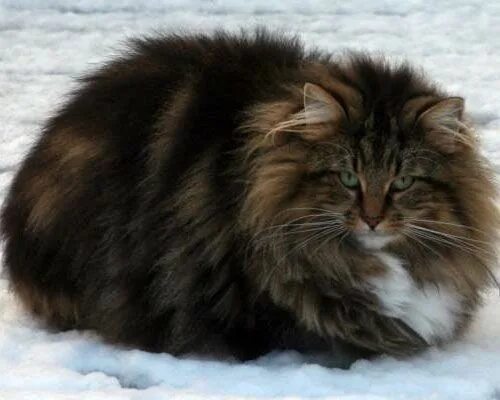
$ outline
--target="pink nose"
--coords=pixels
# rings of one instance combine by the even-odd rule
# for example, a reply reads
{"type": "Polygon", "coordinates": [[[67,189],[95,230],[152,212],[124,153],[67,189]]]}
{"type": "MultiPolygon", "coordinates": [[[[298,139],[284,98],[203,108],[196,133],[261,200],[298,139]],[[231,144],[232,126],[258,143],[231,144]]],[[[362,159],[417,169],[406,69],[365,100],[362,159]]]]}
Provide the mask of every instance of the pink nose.
{"type": "Polygon", "coordinates": [[[376,226],[383,220],[383,216],[371,216],[363,215],[362,217],[363,219],[371,229],[371,230],[375,230],[376,226]]]}

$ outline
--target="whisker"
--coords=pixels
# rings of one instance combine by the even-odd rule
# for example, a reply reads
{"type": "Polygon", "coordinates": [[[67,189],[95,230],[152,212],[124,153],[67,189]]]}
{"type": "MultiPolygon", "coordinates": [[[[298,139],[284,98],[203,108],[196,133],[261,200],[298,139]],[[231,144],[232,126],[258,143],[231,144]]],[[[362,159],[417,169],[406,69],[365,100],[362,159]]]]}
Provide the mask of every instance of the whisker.
{"type": "Polygon", "coordinates": [[[436,242],[436,243],[440,243],[449,247],[453,247],[460,250],[468,253],[478,258],[480,257],[480,252],[484,252],[484,255],[492,256],[492,254],[480,248],[471,247],[465,243],[455,242],[439,235],[429,233],[424,231],[420,231],[414,230],[413,233],[414,234],[421,238],[436,242]]]}
{"type": "MultiPolygon", "coordinates": [[[[293,227],[317,226],[320,226],[329,225],[333,223],[339,222],[341,221],[329,220],[331,221],[326,220],[328,221],[311,222],[297,223],[290,223],[278,225],[268,228],[270,229],[274,228],[293,227]]],[[[264,229],[262,232],[265,231],[264,229]]]]}
{"type": "Polygon", "coordinates": [[[466,253],[471,255],[477,258],[481,259],[479,254],[472,249],[462,246],[460,246],[456,243],[451,242],[444,239],[443,238],[435,237],[419,232],[413,232],[414,236],[424,240],[426,240],[430,242],[434,242],[440,244],[449,248],[455,248],[466,253]]]}
{"type": "Polygon", "coordinates": [[[478,250],[484,251],[486,252],[487,250],[476,245],[474,243],[486,244],[489,245],[488,242],[472,239],[457,235],[452,234],[423,227],[418,225],[408,224],[410,226],[415,229],[421,230],[435,235],[444,237],[450,240],[454,240],[462,244],[467,245],[478,250]],[[474,242],[470,244],[469,242],[474,242]]]}
{"type": "Polygon", "coordinates": [[[472,245],[468,245],[457,241],[452,238],[447,238],[446,236],[430,233],[419,231],[412,232],[419,235],[421,237],[429,239],[427,240],[448,244],[455,247],[459,249],[466,249],[472,251],[476,250],[483,251],[483,249],[477,248],[472,247],[472,245]]]}
{"type": "Polygon", "coordinates": [[[323,209],[325,208],[311,207],[294,207],[292,208],[287,208],[287,209],[280,212],[280,214],[284,212],[293,211],[305,211],[309,210],[320,211],[324,212],[328,214],[342,215],[342,213],[333,211],[334,210],[323,209]]]}
{"type": "Polygon", "coordinates": [[[311,214],[299,217],[298,217],[286,223],[277,225],[273,225],[265,228],[258,232],[254,235],[254,238],[262,233],[267,231],[284,227],[294,224],[303,219],[310,218],[312,219],[319,218],[320,214],[311,214]]]}
{"type": "Polygon", "coordinates": [[[335,233],[341,230],[341,229],[342,228],[338,227],[337,228],[328,230],[323,230],[323,231],[313,235],[309,238],[305,240],[297,247],[292,250],[294,251],[298,251],[304,249],[307,245],[309,243],[314,240],[317,240],[323,237],[332,233],[335,233]]]}
{"type": "Polygon", "coordinates": [[[265,280],[264,279],[264,283],[263,287],[267,287],[268,283],[272,276],[276,271],[281,264],[281,262],[289,256],[292,252],[297,251],[304,247],[312,240],[323,237],[324,234],[328,234],[331,232],[320,232],[314,234],[303,242],[302,242],[300,246],[296,248],[294,248],[287,252],[284,256],[280,258],[269,272],[265,280]]]}
{"type": "Polygon", "coordinates": [[[342,227],[336,227],[336,229],[326,230],[318,232],[306,238],[300,243],[285,254],[277,263],[281,263],[287,257],[291,254],[298,251],[303,250],[311,241],[318,240],[322,238],[327,235],[328,235],[342,231],[342,227]]]}
{"type": "Polygon", "coordinates": [[[305,207],[303,208],[288,208],[278,213],[274,218],[275,219],[287,212],[294,211],[321,211],[321,213],[316,213],[310,214],[303,216],[301,216],[294,220],[286,222],[289,223],[302,219],[309,217],[316,218],[314,217],[331,216],[343,216],[343,214],[329,210],[321,208],[317,208],[313,207],[309,208],[305,207]]]}
{"type": "Polygon", "coordinates": [[[347,229],[344,234],[340,239],[338,243],[338,247],[339,249],[341,245],[343,240],[349,235],[349,231],[347,229]]]}
{"type": "Polygon", "coordinates": [[[430,246],[418,238],[417,236],[413,235],[409,232],[402,231],[402,234],[412,240],[416,241],[416,242],[435,254],[436,255],[440,258],[441,258],[442,260],[443,256],[430,246]]]}
{"type": "Polygon", "coordinates": [[[341,226],[340,222],[335,224],[324,224],[320,226],[308,229],[304,229],[290,230],[292,231],[282,233],[278,232],[272,233],[268,235],[262,237],[257,240],[256,243],[267,240],[271,238],[291,236],[293,235],[313,232],[322,231],[329,228],[341,226]]]}
{"type": "Polygon", "coordinates": [[[472,230],[486,235],[486,232],[469,226],[467,225],[455,223],[425,219],[409,218],[405,218],[402,220],[407,221],[422,222],[436,224],[443,225],[447,225],[457,227],[464,228],[468,230],[472,230]]]}
{"type": "MultiPolygon", "coordinates": [[[[313,254],[316,254],[319,249],[320,249],[327,243],[331,240],[338,237],[338,235],[332,237],[328,237],[319,244],[318,245],[314,251],[313,254]]],[[[348,233],[348,230],[344,227],[338,232],[343,233],[345,232],[348,233]]],[[[342,239],[343,238],[339,239],[342,240],[342,239]]]]}
{"type": "MultiPolygon", "coordinates": [[[[497,279],[494,273],[490,269],[484,261],[475,251],[470,249],[466,247],[459,247],[456,243],[452,243],[441,238],[437,238],[427,234],[426,232],[412,231],[415,236],[413,239],[417,240],[424,246],[424,242],[417,239],[417,237],[428,240],[432,242],[433,241],[437,242],[449,247],[454,247],[459,249],[473,256],[478,259],[480,265],[486,272],[499,291],[500,293],[500,284],[497,279]]],[[[429,246],[425,246],[430,250],[433,248],[429,246]]]]}

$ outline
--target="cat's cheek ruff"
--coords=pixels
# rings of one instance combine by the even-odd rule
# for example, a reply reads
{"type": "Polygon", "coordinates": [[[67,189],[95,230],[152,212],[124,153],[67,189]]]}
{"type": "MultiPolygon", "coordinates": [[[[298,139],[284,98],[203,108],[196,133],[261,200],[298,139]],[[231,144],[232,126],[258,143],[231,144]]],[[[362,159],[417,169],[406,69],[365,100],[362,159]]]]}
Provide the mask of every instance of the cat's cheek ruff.
{"type": "Polygon", "coordinates": [[[436,344],[452,338],[456,332],[462,307],[460,297],[442,285],[427,284],[422,287],[418,287],[403,265],[403,261],[386,252],[381,251],[376,254],[387,268],[386,273],[370,280],[369,287],[378,298],[383,308],[382,312],[388,316],[400,319],[416,332],[429,344],[436,344]]]}

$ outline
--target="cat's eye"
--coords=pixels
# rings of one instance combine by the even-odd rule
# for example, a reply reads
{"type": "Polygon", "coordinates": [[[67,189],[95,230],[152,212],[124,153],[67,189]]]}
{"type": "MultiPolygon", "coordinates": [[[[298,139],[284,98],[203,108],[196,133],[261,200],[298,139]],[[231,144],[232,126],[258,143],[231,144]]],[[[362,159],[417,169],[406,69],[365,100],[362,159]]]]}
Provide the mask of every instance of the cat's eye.
{"type": "Polygon", "coordinates": [[[415,181],[415,178],[411,176],[407,175],[408,176],[402,176],[394,180],[391,186],[395,190],[400,191],[405,190],[412,186],[415,181]]]}
{"type": "Polygon", "coordinates": [[[357,176],[353,173],[349,171],[341,171],[339,174],[340,180],[342,184],[348,188],[354,189],[355,188],[359,186],[359,180],[357,176]]]}

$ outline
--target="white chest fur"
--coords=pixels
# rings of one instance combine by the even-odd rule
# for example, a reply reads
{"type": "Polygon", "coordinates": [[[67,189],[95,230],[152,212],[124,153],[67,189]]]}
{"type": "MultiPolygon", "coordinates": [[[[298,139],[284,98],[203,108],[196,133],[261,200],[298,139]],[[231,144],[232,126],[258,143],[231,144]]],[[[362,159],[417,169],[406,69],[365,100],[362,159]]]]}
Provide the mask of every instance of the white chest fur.
{"type": "Polygon", "coordinates": [[[386,273],[382,276],[370,280],[370,287],[380,300],[386,315],[400,319],[415,331],[430,344],[450,338],[453,334],[456,327],[457,315],[460,311],[460,298],[446,287],[430,284],[419,287],[404,267],[402,261],[396,257],[386,252],[381,251],[376,254],[387,268],[386,273]]]}

